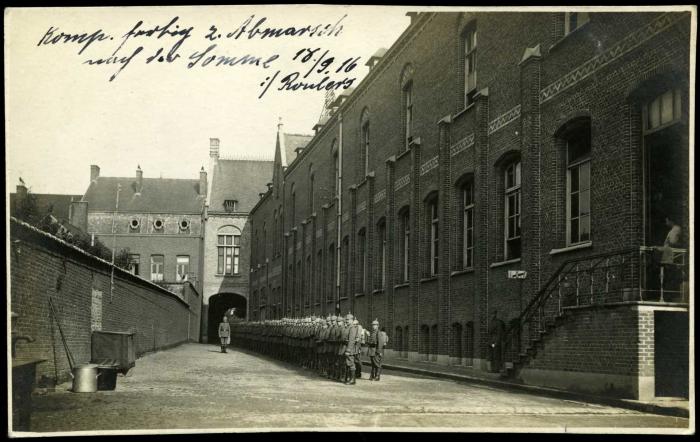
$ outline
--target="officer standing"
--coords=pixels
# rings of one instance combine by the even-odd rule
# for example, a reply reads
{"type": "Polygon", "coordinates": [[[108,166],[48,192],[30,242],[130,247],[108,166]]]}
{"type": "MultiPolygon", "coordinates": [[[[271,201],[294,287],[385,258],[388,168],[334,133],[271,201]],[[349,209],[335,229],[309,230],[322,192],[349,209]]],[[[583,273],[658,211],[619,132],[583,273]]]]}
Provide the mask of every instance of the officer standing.
{"type": "Polygon", "coordinates": [[[360,339],[358,326],[352,322],[354,319],[351,313],[346,316],[347,328],[347,332],[343,334],[344,340],[346,345],[345,350],[345,366],[346,370],[345,377],[345,384],[349,385],[353,385],[356,383],[355,378],[355,356],[357,352],[357,345],[360,339]]]}
{"type": "Polygon", "coordinates": [[[379,381],[380,379],[382,364],[382,360],[384,353],[384,349],[388,342],[388,338],[385,332],[379,329],[379,322],[376,318],[372,323],[372,331],[368,339],[368,355],[371,361],[372,369],[370,380],[379,381]]]}

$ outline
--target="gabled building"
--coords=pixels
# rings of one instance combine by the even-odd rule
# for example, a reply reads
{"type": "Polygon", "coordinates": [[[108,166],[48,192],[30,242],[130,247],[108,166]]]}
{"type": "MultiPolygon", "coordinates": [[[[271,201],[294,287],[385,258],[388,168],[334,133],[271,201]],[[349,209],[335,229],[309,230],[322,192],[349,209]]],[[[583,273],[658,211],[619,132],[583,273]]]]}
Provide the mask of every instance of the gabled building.
{"type": "Polygon", "coordinates": [[[201,293],[202,258],[204,231],[203,213],[207,186],[207,172],[202,168],[197,179],[144,178],[144,172],[138,166],[134,177],[101,177],[98,165],[92,165],[90,171],[90,184],[81,200],[73,203],[71,222],[101,240],[105,245],[118,251],[125,248],[129,250],[130,272],[155,282],[174,283],[189,281],[201,293]]]}
{"type": "Polygon", "coordinates": [[[217,339],[218,324],[223,316],[235,308],[235,316],[245,318],[247,314],[249,291],[251,228],[249,221],[249,211],[258,201],[273,173],[273,162],[269,160],[249,158],[225,158],[220,155],[220,140],[213,137],[210,141],[210,159],[208,175],[211,179],[205,212],[203,287],[202,335],[204,342],[217,339]]]}

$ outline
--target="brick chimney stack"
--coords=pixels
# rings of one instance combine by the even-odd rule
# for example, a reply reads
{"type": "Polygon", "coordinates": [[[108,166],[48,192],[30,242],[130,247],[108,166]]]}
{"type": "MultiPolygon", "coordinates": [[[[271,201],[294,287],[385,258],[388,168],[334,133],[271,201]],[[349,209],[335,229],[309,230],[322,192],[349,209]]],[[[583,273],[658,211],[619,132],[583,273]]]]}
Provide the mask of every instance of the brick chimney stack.
{"type": "Polygon", "coordinates": [[[220,143],[218,138],[210,138],[210,157],[214,159],[219,159],[219,145],[220,143]]]}
{"type": "Polygon", "coordinates": [[[140,167],[140,165],[137,165],[136,176],[136,184],[137,186],[136,193],[141,193],[141,192],[143,185],[143,172],[140,167]]]}
{"type": "Polygon", "coordinates": [[[90,168],[90,178],[91,182],[92,182],[96,181],[99,176],[100,170],[99,166],[95,165],[91,165],[90,168]]]}
{"type": "Polygon", "coordinates": [[[199,175],[199,195],[202,196],[206,196],[207,192],[207,173],[204,168],[202,166],[199,175]]]}

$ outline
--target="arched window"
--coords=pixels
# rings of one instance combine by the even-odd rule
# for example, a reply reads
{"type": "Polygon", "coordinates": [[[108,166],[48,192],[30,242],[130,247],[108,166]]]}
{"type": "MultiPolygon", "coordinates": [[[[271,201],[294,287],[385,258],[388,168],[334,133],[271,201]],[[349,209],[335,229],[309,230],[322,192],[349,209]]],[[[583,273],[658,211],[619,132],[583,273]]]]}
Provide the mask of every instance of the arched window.
{"type": "Polygon", "coordinates": [[[217,274],[222,275],[235,275],[239,274],[240,244],[241,233],[235,226],[222,226],[217,232],[217,274]]]}
{"type": "Polygon", "coordinates": [[[366,229],[362,228],[358,233],[357,237],[358,245],[357,267],[358,273],[358,280],[360,284],[359,291],[364,294],[367,290],[367,240],[366,229]]]}
{"type": "Polygon", "coordinates": [[[342,248],[341,246],[342,256],[343,282],[342,289],[343,297],[346,298],[349,296],[350,292],[351,281],[350,274],[350,256],[349,237],[345,236],[342,241],[342,248]]]}
{"type": "Polygon", "coordinates": [[[428,225],[426,230],[429,247],[427,251],[428,257],[428,263],[427,274],[430,276],[434,276],[438,274],[439,256],[439,218],[437,193],[435,193],[426,200],[426,212],[428,225]]]}
{"type": "Polygon", "coordinates": [[[414,105],[413,86],[413,65],[407,64],[402,71],[400,83],[402,95],[402,113],[403,119],[402,123],[403,133],[403,150],[407,150],[410,146],[413,136],[414,105]]]}
{"type": "Polygon", "coordinates": [[[591,183],[591,153],[590,118],[581,118],[570,124],[563,136],[566,142],[566,193],[567,245],[571,245],[591,241],[591,197],[590,193],[591,183]]]}
{"type": "Polygon", "coordinates": [[[316,272],[315,279],[316,281],[315,304],[319,304],[322,299],[322,294],[324,290],[323,277],[323,250],[321,249],[317,251],[316,264],[316,272]]]}
{"type": "Polygon", "coordinates": [[[334,189],[334,197],[338,197],[339,193],[340,166],[340,161],[337,146],[336,140],[333,140],[331,147],[331,151],[333,162],[332,178],[333,182],[330,187],[334,189]]]}
{"type": "Polygon", "coordinates": [[[289,222],[290,228],[295,226],[296,218],[296,198],[295,187],[294,183],[291,184],[290,193],[291,197],[290,204],[290,217],[289,222]]]}
{"type": "Polygon", "coordinates": [[[336,267],[336,246],[332,242],[328,248],[327,271],[326,273],[327,277],[327,283],[326,302],[331,302],[334,298],[335,289],[336,267]]]}
{"type": "Polygon", "coordinates": [[[304,298],[304,306],[309,307],[310,303],[310,299],[314,289],[313,285],[312,270],[311,255],[306,256],[305,275],[306,273],[302,295],[304,298]]]}
{"type": "Polygon", "coordinates": [[[460,224],[461,254],[462,268],[467,269],[473,268],[474,264],[474,210],[475,205],[474,194],[474,180],[470,178],[463,181],[459,188],[459,195],[461,203],[459,207],[460,213],[460,224]]]}
{"type": "Polygon", "coordinates": [[[370,138],[370,131],[369,112],[366,107],[362,112],[360,123],[360,156],[361,178],[364,178],[369,172],[369,160],[370,138]]]}
{"type": "Polygon", "coordinates": [[[384,289],[386,286],[386,239],[387,241],[386,232],[386,221],[383,217],[377,224],[377,238],[376,242],[377,246],[377,258],[378,256],[377,276],[375,286],[378,289],[384,289]]]}
{"type": "Polygon", "coordinates": [[[399,240],[400,242],[399,257],[401,281],[408,282],[409,278],[409,263],[411,226],[410,225],[410,212],[408,208],[404,208],[399,214],[400,223],[399,224],[400,231],[399,240]]]}
{"type": "MultiPolygon", "coordinates": [[[[314,173],[310,171],[309,178],[309,188],[308,192],[309,206],[309,214],[313,214],[315,211],[314,190],[314,173]]],[[[308,169],[311,170],[311,167],[308,169]]]]}
{"type": "Polygon", "coordinates": [[[463,60],[464,82],[463,88],[464,92],[464,104],[465,108],[473,103],[475,94],[477,89],[476,85],[477,75],[477,35],[476,24],[473,23],[466,27],[462,35],[463,60]]]}
{"type": "Polygon", "coordinates": [[[505,256],[506,260],[521,258],[521,163],[519,159],[510,163],[505,166],[503,174],[504,186],[504,198],[505,226],[504,230],[505,236],[505,256]]]}

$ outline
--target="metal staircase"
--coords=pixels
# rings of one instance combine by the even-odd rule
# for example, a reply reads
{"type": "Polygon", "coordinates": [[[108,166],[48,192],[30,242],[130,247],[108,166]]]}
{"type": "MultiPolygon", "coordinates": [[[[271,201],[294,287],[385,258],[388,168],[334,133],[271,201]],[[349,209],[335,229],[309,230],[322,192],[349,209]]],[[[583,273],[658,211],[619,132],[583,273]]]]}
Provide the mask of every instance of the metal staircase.
{"type": "Polygon", "coordinates": [[[529,363],[545,345],[546,338],[553,330],[572,318],[567,313],[568,308],[624,302],[642,301],[687,303],[687,293],[683,290],[687,285],[687,262],[685,250],[675,248],[673,262],[659,263],[660,251],[647,247],[642,247],[580,257],[563,262],[542,287],[538,290],[518,317],[513,320],[506,329],[503,345],[503,359],[506,363],[501,373],[504,377],[517,377],[521,368],[529,363]],[[674,279],[668,278],[664,281],[664,268],[668,274],[675,275],[674,279]]]}

